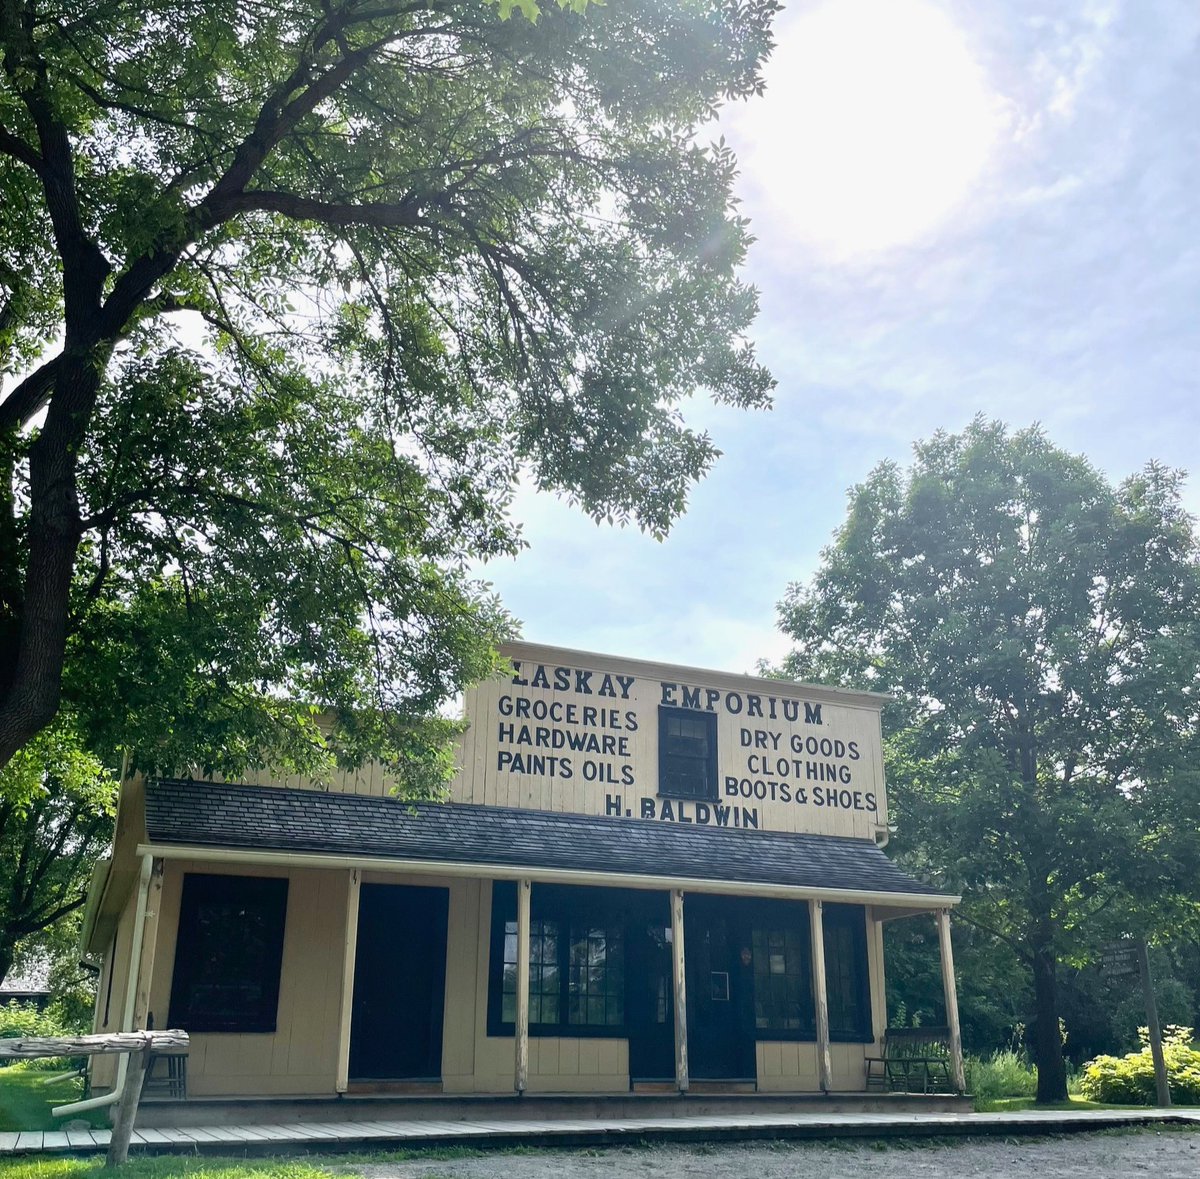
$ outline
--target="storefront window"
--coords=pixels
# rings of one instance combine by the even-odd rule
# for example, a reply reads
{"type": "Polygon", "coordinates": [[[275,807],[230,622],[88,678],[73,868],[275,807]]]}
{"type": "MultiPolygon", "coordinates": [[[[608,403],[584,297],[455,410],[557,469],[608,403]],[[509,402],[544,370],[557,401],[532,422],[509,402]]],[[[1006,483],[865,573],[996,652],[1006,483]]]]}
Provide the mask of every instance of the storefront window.
{"type": "MultiPolygon", "coordinates": [[[[540,920],[530,922],[530,977],[529,1018],[531,1024],[553,1024],[559,1022],[560,976],[558,961],[558,922],[540,920]]],[[[514,1022],[516,1008],[517,926],[516,920],[505,922],[502,1017],[504,1022],[514,1022]]]]}
{"type": "Polygon", "coordinates": [[[870,1038],[870,1026],[865,934],[862,910],[856,906],[825,906],[824,934],[830,1039],[857,1040],[870,1038]]]}
{"type": "MultiPolygon", "coordinates": [[[[577,913],[578,900],[559,889],[535,890],[530,926],[530,977],[529,1022],[533,1034],[619,1034],[625,1026],[625,965],[623,916],[604,912],[602,904],[593,914],[577,913]]],[[[493,967],[489,1001],[489,1034],[511,1034],[516,1021],[517,922],[509,915],[516,904],[513,887],[497,883],[493,901],[493,954],[498,956],[499,972],[493,967]]]]}
{"type": "Polygon", "coordinates": [[[184,876],[168,1024],[193,1032],[274,1032],[276,1026],[288,886],[287,879],[195,874],[184,876]]]}
{"type": "Polygon", "coordinates": [[[755,1027],[761,1031],[813,1032],[815,1026],[807,929],[783,928],[755,929],[752,936],[755,1000],[755,1027]]]}
{"type": "Polygon", "coordinates": [[[621,929],[592,928],[572,929],[570,942],[568,986],[568,1021],[573,1025],[604,1026],[621,1026],[624,1022],[624,969],[623,938],[621,929]]]}
{"type": "MultiPolygon", "coordinates": [[[[815,1001],[812,985],[811,941],[807,905],[803,903],[763,906],[758,910],[751,936],[753,956],[756,1029],[761,1040],[773,1037],[808,1039],[815,1038],[815,1001]]],[[[826,904],[823,911],[827,1003],[831,1041],[865,1042],[871,1039],[864,915],[862,906],[826,904]]]]}

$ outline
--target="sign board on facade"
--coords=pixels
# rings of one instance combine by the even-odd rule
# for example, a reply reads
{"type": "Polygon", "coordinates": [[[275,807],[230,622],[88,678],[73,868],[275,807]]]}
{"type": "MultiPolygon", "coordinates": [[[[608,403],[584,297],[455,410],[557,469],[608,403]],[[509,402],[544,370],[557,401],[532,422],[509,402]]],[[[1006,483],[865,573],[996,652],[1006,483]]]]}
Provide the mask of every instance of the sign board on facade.
{"type": "Polygon", "coordinates": [[[821,688],[515,644],[508,649],[513,673],[475,687],[465,697],[469,728],[460,748],[460,773],[451,790],[456,801],[724,827],[811,832],[873,838],[887,823],[879,718],[882,697],[821,688]],[[715,745],[713,789],[704,797],[677,797],[660,788],[660,719],[665,715],[704,718],[715,745]]]}

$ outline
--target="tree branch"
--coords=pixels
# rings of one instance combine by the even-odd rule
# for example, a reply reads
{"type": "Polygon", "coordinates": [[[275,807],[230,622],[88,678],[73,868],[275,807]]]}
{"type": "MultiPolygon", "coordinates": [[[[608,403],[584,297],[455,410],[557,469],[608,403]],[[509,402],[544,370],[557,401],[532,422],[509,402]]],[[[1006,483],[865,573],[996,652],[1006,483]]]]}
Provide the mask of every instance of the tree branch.
{"type": "Polygon", "coordinates": [[[12,389],[0,404],[0,430],[19,430],[28,424],[45,406],[53,389],[57,372],[61,365],[61,355],[42,365],[12,389]]]}
{"type": "Polygon", "coordinates": [[[1034,959],[1033,954],[1021,943],[1014,938],[999,931],[959,910],[955,914],[956,918],[1009,946],[1021,961],[1031,966],[1034,959]]]}
{"type": "Polygon", "coordinates": [[[4,47],[3,67],[11,86],[31,115],[40,142],[40,175],[55,239],[62,262],[66,339],[69,347],[76,338],[86,338],[92,330],[103,284],[112,268],[100,249],[84,230],[76,187],[74,157],[67,126],[55,108],[46,63],[39,54],[33,34],[33,6],[22,11],[18,0],[2,0],[0,7],[0,46],[4,47]]]}
{"type": "Polygon", "coordinates": [[[43,174],[43,160],[39,153],[22,139],[2,126],[0,126],[0,151],[32,169],[40,178],[43,174]]]}
{"type": "Polygon", "coordinates": [[[366,226],[384,228],[414,228],[423,224],[419,199],[412,193],[396,203],[377,203],[357,204],[324,202],[281,191],[250,190],[227,197],[221,207],[230,216],[249,211],[261,211],[278,213],[289,218],[339,226],[366,226]]]}

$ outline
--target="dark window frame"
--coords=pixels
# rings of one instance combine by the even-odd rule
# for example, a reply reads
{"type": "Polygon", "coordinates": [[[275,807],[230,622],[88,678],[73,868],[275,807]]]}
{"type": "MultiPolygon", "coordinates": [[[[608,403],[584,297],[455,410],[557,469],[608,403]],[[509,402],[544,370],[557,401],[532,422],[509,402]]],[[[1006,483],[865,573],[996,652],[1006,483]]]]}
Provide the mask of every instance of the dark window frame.
{"type": "Polygon", "coordinates": [[[866,928],[866,914],[864,906],[826,903],[823,907],[823,929],[825,946],[827,1003],[829,1012],[831,1042],[856,1043],[871,1043],[874,1038],[866,928]],[[840,954],[831,952],[831,933],[834,938],[843,933],[849,941],[850,971],[845,971],[846,962],[840,954]],[[857,1022],[835,1027],[835,1010],[857,1009],[857,1022]],[[835,980],[831,964],[841,967],[839,978],[835,980]]]}
{"type": "Polygon", "coordinates": [[[755,1035],[757,1039],[792,1038],[814,1040],[816,1019],[815,1000],[812,983],[811,936],[806,913],[804,922],[796,921],[792,914],[766,915],[752,924],[751,937],[755,1014],[755,1035]],[[760,1023],[760,1019],[790,1019],[786,1000],[794,988],[798,993],[798,1021],[796,1026],[782,1026],[778,1023],[760,1023]],[[774,970],[774,960],[781,959],[782,970],[774,970]],[[771,1001],[782,997],[783,1003],[771,1001]]]}
{"type": "Polygon", "coordinates": [[[713,802],[719,799],[717,764],[717,714],[701,710],[659,705],[658,712],[658,796],[675,799],[713,802]],[[707,752],[702,756],[669,749],[669,736],[667,730],[670,722],[683,722],[704,728],[707,752]],[[699,767],[703,774],[702,791],[672,787],[670,782],[684,766],[694,770],[699,767]]]}
{"type": "MultiPolygon", "coordinates": [[[[862,905],[827,903],[823,905],[823,932],[825,945],[827,1006],[830,1014],[830,1043],[872,1043],[874,1039],[866,932],[866,911],[862,905]],[[856,1010],[858,1018],[854,1025],[836,1026],[834,1011],[856,1010]],[[849,944],[850,958],[848,963],[840,953],[831,953],[831,943],[839,940],[849,944]]],[[[755,1035],[758,1041],[815,1042],[815,993],[812,986],[811,930],[807,902],[762,901],[756,904],[747,921],[751,944],[758,934],[779,930],[790,930],[797,934],[807,976],[808,993],[813,1006],[810,1028],[791,1029],[756,1026],[755,1035]]],[[[754,964],[757,1001],[758,961],[754,964]]]]}
{"type": "Polygon", "coordinates": [[[168,1024],[192,1032],[247,1034],[276,1032],[278,1021],[278,1007],[287,912],[289,878],[185,873],[182,884],[168,1024]],[[203,909],[218,907],[256,909],[264,933],[257,951],[257,970],[221,975],[217,968],[229,963],[214,959],[204,929],[203,909]],[[256,1002],[246,1003],[245,995],[231,996],[224,1006],[215,1004],[205,1007],[197,991],[206,986],[234,991],[243,983],[258,990],[256,1002]]]}
{"type": "MultiPolygon", "coordinates": [[[[628,1039],[629,1033],[626,980],[626,930],[629,918],[624,906],[600,896],[588,898],[587,893],[598,891],[569,886],[535,885],[531,897],[531,936],[536,930],[544,940],[548,923],[556,924],[555,937],[558,1021],[554,1022],[529,1022],[530,1037],[628,1039]],[[621,976],[619,992],[622,1007],[620,1023],[571,1023],[571,996],[573,931],[604,929],[621,943],[621,976]]],[[[515,1019],[506,1019],[503,1010],[506,993],[504,975],[506,940],[516,934],[507,928],[516,924],[516,885],[510,881],[494,881],[492,888],[491,928],[487,995],[487,1035],[507,1038],[515,1034],[515,1019]]],[[[544,963],[534,964],[531,953],[531,997],[534,993],[535,978],[544,979],[544,963]]],[[[537,994],[546,996],[544,988],[537,994]]]]}

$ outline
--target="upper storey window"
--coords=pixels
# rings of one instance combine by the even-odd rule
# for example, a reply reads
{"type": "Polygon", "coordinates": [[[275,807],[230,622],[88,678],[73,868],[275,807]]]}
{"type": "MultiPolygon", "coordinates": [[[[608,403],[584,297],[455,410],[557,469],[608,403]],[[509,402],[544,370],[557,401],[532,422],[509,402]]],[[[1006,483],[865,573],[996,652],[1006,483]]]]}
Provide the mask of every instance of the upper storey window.
{"type": "Polygon", "coordinates": [[[659,795],[677,798],[715,800],[718,796],[716,753],[716,714],[660,705],[659,710],[659,795]]]}

